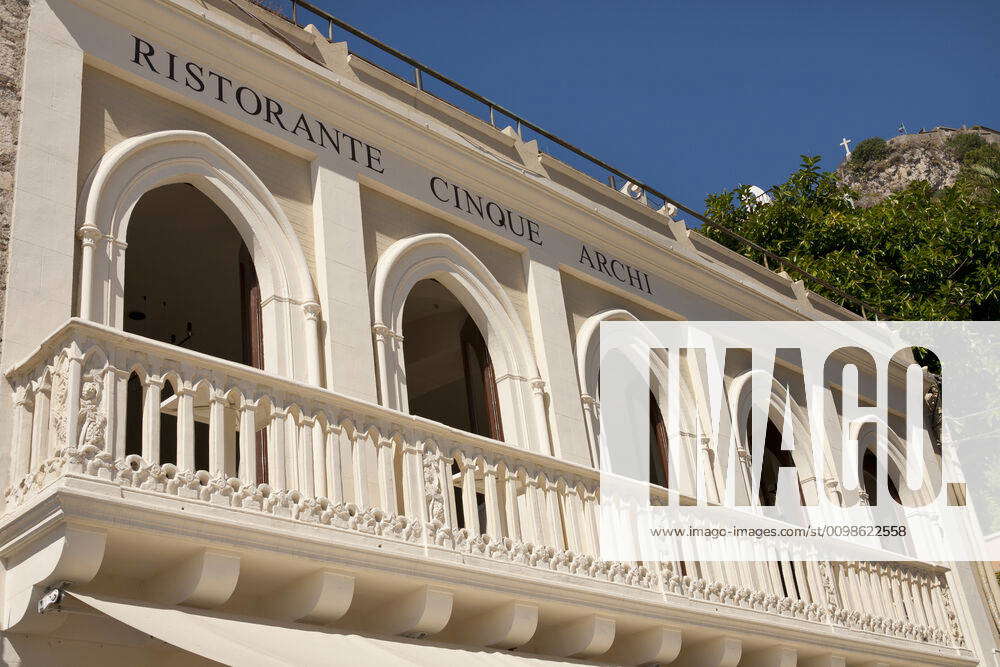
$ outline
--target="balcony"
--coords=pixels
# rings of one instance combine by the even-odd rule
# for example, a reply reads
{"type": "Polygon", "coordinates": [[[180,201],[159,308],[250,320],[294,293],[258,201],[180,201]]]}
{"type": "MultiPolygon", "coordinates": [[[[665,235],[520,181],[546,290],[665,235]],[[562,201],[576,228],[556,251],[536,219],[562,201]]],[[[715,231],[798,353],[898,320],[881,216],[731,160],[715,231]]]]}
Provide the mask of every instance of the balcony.
{"type": "MultiPolygon", "coordinates": [[[[261,613],[260,598],[305,571],[301,562],[329,559],[358,579],[342,611],[319,620],[341,619],[350,627],[417,636],[449,637],[461,609],[474,616],[476,600],[530,599],[538,606],[537,630],[491,645],[526,646],[536,653],[595,658],[627,655],[628,640],[668,621],[693,641],[705,641],[707,627],[739,629],[766,637],[782,633],[818,647],[850,637],[850,646],[913,663],[967,664],[971,662],[943,567],[920,564],[866,563],[757,563],[749,571],[718,562],[630,563],[601,561],[597,556],[599,475],[593,470],[257,370],[73,318],[6,376],[13,388],[11,483],[4,493],[3,556],[8,563],[22,562],[33,533],[61,511],[65,520],[108,532],[106,553],[96,561],[89,586],[140,598],[152,596],[149,581],[175,560],[221,540],[255,547],[241,558],[235,607],[244,613],[261,613]],[[411,590],[423,580],[451,590],[456,603],[439,622],[380,626],[380,613],[398,591],[411,590]],[[590,632],[579,647],[565,627],[587,613],[612,619],[611,632],[590,632]],[[161,429],[165,414],[176,420],[176,461],[161,460],[161,429]],[[129,423],[128,384],[134,373],[143,386],[139,423],[129,423]],[[164,399],[160,389],[169,381],[174,393],[164,399]],[[207,470],[195,469],[198,459],[208,462],[207,470]],[[285,571],[281,581],[267,572],[285,571]]],[[[26,583],[36,588],[55,579],[60,566],[26,583]]],[[[84,575],[77,588],[89,591],[84,575]]]]}

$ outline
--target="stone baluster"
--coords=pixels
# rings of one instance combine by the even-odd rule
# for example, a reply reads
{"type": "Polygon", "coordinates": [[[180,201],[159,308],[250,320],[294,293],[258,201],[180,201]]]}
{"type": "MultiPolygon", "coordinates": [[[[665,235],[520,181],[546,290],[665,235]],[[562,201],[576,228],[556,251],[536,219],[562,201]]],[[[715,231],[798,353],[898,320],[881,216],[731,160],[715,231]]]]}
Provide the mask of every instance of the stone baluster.
{"type": "Polygon", "coordinates": [[[581,496],[578,489],[565,483],[563,489],[563,497],[565,510],[564,519],[566,526],[567,543],[568,548],[578,554],[585,553],[587,549],[583,526],[583,509],[581,496]]]}
{"type": "Polygon", "coordinates": [[[492,537],[499,538],[504,536],[502,521],[500,498],[498,491],[498,480],[499,468],[497,463],[480,458],[482,464],[484,492],[486,507],[486,522],[485,533],[492,537]]]}
{"type": "Polygon", "coordinates": [[[272,406],[270,410],[268,430],[268,467],[269,485],[275,489],[288,489],[288,483],[286,467],[286,437],[287,429],[285,423],[288,415],[287,410],[272,406]]]}
{"type": "MultiPolygon", "coordinates": [[[[442,500],[443,523],[447,528],[457,529],[456,509],[454,505],[454,485],[451,465],[454,459],[442,455],[436,446],[430,454],[430,464],[437,473],[441,490],[442,500]]],[[[436,520],[435,512],[431,512],[432,507],[427,507],[431,520],[436,520]]]]}
{"type": "Polygon", "coordinates": [[[596,489],[586,488],[583,498],[583,502],[585,514],[585,525],[587,533],[589,537],[589,554],[596,557],[600,555],[600,531],[599,526],[600,502],[598,493],[596,489]]]}
{"type": "Polygon", "coordinates": [[[256,436],[255,413],[257,402],[244,396],[240,404],[239,431],[239,451],[240,455],[238,477],[245,483],[256,484],[257,478],[256,436]]]}
{"type": "MultiPolygon", "coordinates": [[[[80,446],[80,405],[82,382],[83,355],[75,342],[70,345],[67,357],[66,372],[67,391],[66,396],[66,448],[74,449],[80,446]]],[[[159,438],[159,404],[157,404],[156,434],[159,438]]]]}
{"type": "Polygon", "coordinates": [[[915,573],[911,571],[907,575],[907,581],[911,599],[915,614],[915,622],[921,625],[929,625],[929,620],[924,608],[921,594],[919,588],[919,576],[915,573]]]}
{"type": "Polygon", "coordinates": [[[905,614],[902,602],[894,586],[895,568],[888,564],[881,568],[882,590],[888,617],[897,620],[901,620],[905,619],[905,614]]]}
{"type": "Polygon", "coordinates": [[[312,431],[311,440],[312,450],[311,454],[313,486],[313,495],[317,497],[327,497],[327,462],[328,450],[326,445],[327,439],[323,420],[314,416],[311,420],[310,426],[312,431]]]}
{"type": "Polygon", "coordinates": [[[346,433],[349,441],[352,460],[353,475],[352,479],[354,496],[353,501],[360,509],[364,510],[368,508],[367,471],[367,464],[365,448],[366,437],[351,426],[348,426],[341,431],[346,433]]]}
{"type": "Polygon", "coordinates": [[[124,457],[126,448],[126,422],[128,381],[130,373],[115,367],[109,364],[105,370],[104,377],[104,412],[106,420],[105,449],[116,459],[124,457]]]}
{"type": "Polygon", "coordinates": [[[465,527],[473,537],[481,533],[478,511],[476,491],[476,470],[477,464],[476,459],[468,456],[461,452],[455,452],[455,459],[458,463],[462,477],[462,487],[461,500],[465,527]]]}
{"type": "Polygon", "coordinates": [[[523,539],[523,533],[521,523],[520,510],[518,502],[520,485],[517,473],[509,464],[503,464],[504,492],[504,505],[508,535],[511,539],[519,541],[523,539]]]}
{"type": "Polygon", "coordinates": [[[893,588],[901,609],[900,620],[907,621],[912,621],[912,614],[905,591],[905,586],[903,580],[902,574],[897,568],[893,568],[891,572],[891,579],[893,588]]]}
{"type": "MultiPolygon", "coordinates": [[[[37,468],[40,463],[54,453],[50,451],[50,429],[51,383],[47,372],[34,385],[32,418],[27,422],[30,428],[25,445],[23,457],[24,472],[37,468]]],[[[25,392],[26,388],[14,399],[25,401],[24,405],[18,405],[19,414],[22,408],[31,409],[31,395],[25,392]]],[[[21,476],[17,475],[15,481],[21,476]]]]}
{"type": "Polygon", "coordinates": [[[315,488],[313,466],[313,431],[314,419],[306,416],[304,412],[298,419],[296,457],[296,473],[298,481],[298,490],[306,496],[310,497],[315,495],[315,488]]]}
{"type": "Polygon", "coordinates": [[[565,549],[566,545],[562,521],[561,503],[559,483],[551,480],[543,473],[544,483],[545,510],[542,515],[546,523],[547,544],[557,550],[565,549]]]}
{"type": "Polygon", "coordinates": [[[890,566],[886,566],[883,574],[884,584],[884,588],[887,592],[888,599],[891,603],[892,615],[891,617],[897,620],[906,620],[905,608],[898,589],[896,585],[896,569],[890,566]]]}
{"type": "Polygon", "coordinates": [[[384,512],[397,512],[397,502],[394,469],[394,458],[395,440],[387,438],[376,432],[372,437],[372,441],[376,449],[376,453],[379,496],[379,506],[384,512]]]}
{"type": "Polygon", "coordinates": [[[298,462],[301,457],[299,427],[298,421],[299,411],[295,408],[286,408],[284,421],[285,433],[284,439],[285,449],[284,465],[287,489],[301,490],[301,485],[298,462]]]}
{"type": "Polygon", "coordinates": [[[222,391],[214,387],[209,390],[209,473],[214,474],[224,475],[226,471],[226,409],[228,405],[226,394],[222,391]]]}
{"type": "Polygon", "coordinates": [[[525,509],[524,522],[522,530],[523,539],[536,545],[545,545],[544,523],[542,519],[542,513],[544,493],[540,487],[540,474],[536,471],[523,468],[518,468],[518,475],[523,476],[524,482],[525,509]]]}
{"type": "Polygon", "coordinates": [[[328,492],[332,501],[339,504],[345,502],[343,471],[340,442],[341,432],[341,427],[331,420],[326,423],[325,436],[326,440],[328,492]]]}
{"type": "MultiPolygon", "coordinates": [[[[807,562],[799,561],[792,561],[791,566],[793,570],[798,587],[798,598],[802,600],[807,604],[815,601],[810,584],[811,576],[807,562]]],[[[737,581],[732,583],[739,583],[737,581]]]]}
{"type": "MultiPolygon", "coordinates": [[[[403,498],[403,512],[406,516],[423,521],[429,520],[423,468],[424,444],[401,441],[402,451],[402,462],[401,466],[403,498]]],[[[432,470],[431,484],[436,472],[432,470]]]]}
{"type": "Polygon", "coordinates": [[[142,458],[151,464],[158,464],[160,460],[159,442],[160,434],[160,415],[161,393],[164,382],[163,377],[147,375],[143,382],[144,387],[143,402],[142,431],[142,458]]]}
{"type": "Polygon", "coordinates": [[[177,467],[181,470],[195,470],[195,460],[194,397],[195,391],[189,382],[180,381],[175,391],[177,398],[177,432],[176,459],[177,467]]]}
{"type": "Polygon", "coordinates": [[[15,408],[13,430],[13,450],[11,472],[12,473],[11,484],[17,484],[22,477],[30,470],[34,470],[32,446],[36,439],[33,435],[33,419],[33,398],[29,389],[28,385],[21,385],[15,390],[14,399],[15,408]]]}
{"type": "Polygon", "coordinates": [[[947,632],[949,628],[949,624],[946,613],[944,597],[942,594],[942,587],[946,585],[944,575],[935,575],[930,582],[930,586],[931,606],[935,611],[938,621],[938,627],[947,632]]]}

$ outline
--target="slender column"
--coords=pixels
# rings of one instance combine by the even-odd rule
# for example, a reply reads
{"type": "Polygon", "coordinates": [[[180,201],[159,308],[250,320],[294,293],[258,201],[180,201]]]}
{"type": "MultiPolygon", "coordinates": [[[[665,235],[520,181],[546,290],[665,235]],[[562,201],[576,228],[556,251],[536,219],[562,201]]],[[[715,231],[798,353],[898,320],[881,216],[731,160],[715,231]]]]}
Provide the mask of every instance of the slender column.
{"type": "MultiPolygon", "coordinates": [[[[121,379],[123,374],[120,370],[109,364],[102,372],[100,380],[102,384],[103,398],[102,412],[105,418],[105,433],[103,449],[117,459],[117,443],[119,439],[119,433],[124,429],[125,419],[125,410],[120,410],[119,391],[122,384],[121,379]]],[[[127,390],[127,375],[125,375],[125,386],[127,390]]]]}
{"type": "Polygon", "coordinates": [[[916,623],[923,625],[927,625],[927,619],[922,606],[922,602],[913,573],[908,573],[906,577],[907,587],[912,606],[914,610],[916,623]]]}
{"type": "Polygon", "coordinates": [[[274,489],[288,489],[286,469],[286,428],[285,423],[287,411],[281,408],[271,407],[270,422],[268,426],[268,469],[270,486],[274,489]]]}
{"type": "MultiPolygon", "coordinates": [[[[28,440],[23,443],[24,448],[24,470],[21,474],[34,469],[44,460],[53,453],[49,451],[51,385],[48,378],[43,378],[35,387],[34,396],[33,424],[30,418],[27,423],[31,428],[28,440]]],[[[30,401],[27,402],[27,409],[31,408],[30,401]]],[[[19,405],[19,409],[25,405],[19,405]]],[[[17,400],[25,400],[21,398],[17,400]]]]}
{"type": "Polygon", "coordinates": [[[545,487],[545,496],[547,500],[547,510],[546,515],[549,533],[551,540],[548,544],[558,550],[565,549],[566,547],[561,519],[560,502],[560,494],[557,482],[547,481],[545,487]]]}
{"type": "Polygon", "coordinates": [[[182,381],[176,390],[177,400],[177,467],[181,470],[195,470],[194,400],[194,390],[190,384],[182,381]]]}
{"type": "Polygon", "coordinates": [[[462,504],[465,527],[473,537],[482,533],[479,521],[476,491],[476,460],[459,452],[458,458],[462,473],[462,504]]]}
{"type": "Polygon", "coordinates": [[[567,530],[569,542],[569,548],[578,553],[584,553],[586,550],[583,526],[583,510],[582,500],[578,489],[567,487],[565,493],[566,511],[565,520],[567,524],[567,530]]]}
{"type": "Polygon", "coordinates": [[[327,493],[327,465],[326,436],[323,424],[320,419],[312,418],[312,471],[314,483],[314,495],[317,497],[326,497],[327,493]]]}
{"type": "Polygon", "coordinates": [[[111,411],[113,408],[116,417],[114,429],[109,431],[109,448],[115,459],[123,458],[126,454],[127,447],[126,418],[128,407],[128,385],[131,374],[128,370],[114,368],[114,383],[115,387],[114,398],[114,407],[109,409],[109,420],[111,411]]]}
{"type": "Polygon", "coordinates": [[[326,427],[325,436],[326,440],[328,488],[331,500],[335,503],[341,503],[345,502],[343,471],[341,459],[340,439],[341,429],[339,425],[329,423],[326,427]]]}
{"type": "Polygon", "coordinates": [[[518,541],[522,540],[522,531],[518,501],[518,497],[519,485],[517,475],[509,467],[505,467],[505,509],[507,521],[507,525],[508,537],[518,541]]]}
{"type": "Polygon", "coordinates": [[[81,271],[80,316],[82,320],[92,320],[92,291],[94,280],[94,259],[95,243],[104,236],[96,226],[86,225],[77,230],[77,235],[81,242],[81,271]]]}
{"type": "Polygon", "coordinates": [[[597,402],[595,398],[588,394],[584,393],[580,396],[584,414],[584,423],[591,455],[591,465],[599,469],[599,437],[596,426],[598,422],[597,415],[597,402]]]}
{"type": "Polygon", "coordinates": [[[498,538],[503,537],[503,532],[501,516],[501,510],[497,485],[498,479],[498,464],[486,460],[483,467],[483,477],[487,520],[486,533],[492,537],[498,538]]]}
{"type": "Polygon", "coordinates": [[[226,415],[227,400],[224,392],[211,388],[209,396],[209,473],[214,474],[225,475],[226,415]]]}
{"type": "Polygon", "coordinates": [[[143,415],[142,428],[142,458],[149,464],[159,464],[160,460],[159,442],[160,432],[160,416],[161,392],[164,382],[161,377],[153,376],[147,376],[144,381],[143,415]]]}
{"type": "Polygon", "coordinates": [[[303,415],[298,429],[299,441],[297,450],[298,456],[298,465],[297,470],[299,482],[299,490],[307,496],[315,496],[313,465],[313,424],[315,420],[303,415]]]}
{"type": "Polygon", "coordinates": [[[32,446],[34,440],[33,431],[37,431],[37,418],[35,422],[36,428],[33,429],[32,418],[32,399],[25,385],[17,389],[14,397],[15,409],[14,435],[15,439],[12,461],[12,473],[11,484],[17,484],[24,475],[35,467],[31,460],[34,456],[32,450],[38,448],[32,446]]]}
{"type": "Polygon", "coordinates": [[[445,517],[444,526],[457,530],[457,522],[454,504],[454,490],[451,471],[452,458],[441,455],[439,452],[435,451],[432,455],[432,464],[436,469],[440,482],[443,498],[443,509],[445,517]]]}
{"type": "Polygon", "coordinates": [[[379,399],[380,404],[386,407],[406,411],[408,402],[405,384],[401,378],[401,369],[405,367],[403,348],[403,336],[391,330],[386,324],[376,323],[371,328],[375,344],[375,355],[377,363],[379,399]]]}
{"type": "Polygon", "coordinates": [[[320,305],[315,302],[307,302],[302,305],[305,316],[305,330],[308,380],[311,385],[321,385],[321,372],[322,366],[319,351],[319,322],[321,311],[320,305]]]}
{"type": "Polygon", "coordinates": [[[379,435],[375,442],[378,473],[379,501],[381,509],[386,512],[397,512],[396,488],[394,476],[394,441],[379,435]]]}
{"type": "Polygon", "coordinates": [[[363,434],[352,430],[350,434],[353,470],[354,503],[363,511],[369,507],[367,487],[367,467],[364,448],[364,442],[367,441],[367,434],[363,434]]]}
{"type": "Polygon", "coordinates": [[[406,443],[403,447],[403,462],[402,466],[403,482],[403,508],[405,516],[427,520],[427,513],[424,490],[422,459],[424,449],[422,443],[417,445],[406,443]]]}
{"type": "Polygon", "coordinates": [[[240,455],[238,476],[243,483],[256,484],[257,475],[256,456],[256,440],[255,413],[256,401],[244,397],[241,402],[240,409],[239,434],[240,432],[239,445],[240,455]]]}
{"type": "Polygon", "coordinates": [[[545,401],[545,392],[546,384],[544,380],[540,378],[534,378],[529,381],[532,394],[533,411],[535,415],[535,422],[539,449],[543,454],[557,455],[551,442],[549,435],[548,416],[545,401]]]}
{"type": "Polygon", "coordinates": [[[596,489],[587,489],[584,496],[585,525],[588,535],[588,543],[589,547],[587,553],[595,557],[599,556],[600,550],[600,545],[599,540],[600,532],[598,523],[599,519],[599,501],[596,489]]]}
{"type": "Polygon", "coordinates": [[[285,455],[283,466],[285,471],[287,488],[301,490],[298,461],[301,457],[301,441],[296,413],[286,411],[286,416],[283,420],[285,431],[284,441],[285,445],[285,455]]]}
{"type": "MultiPolygon", "coordinates": [[[[80,427],[79,419],[80,415],[80,403],[83,357],[74,343],[68,359],[67,366],[66,425],[66,447],[73,450],[79,445],[80,427]]],[[[157,423],[159,414],[157,411],[157,423]]]]}
{"type": "Polygon", "coordinates": [[[528,471],[526,475],[526,503],[528,515],[528,523],[526,537],[539,546],[547,544],[543,514],[545,504],[544,479],[541,473],[536,471],[528,471]]]}

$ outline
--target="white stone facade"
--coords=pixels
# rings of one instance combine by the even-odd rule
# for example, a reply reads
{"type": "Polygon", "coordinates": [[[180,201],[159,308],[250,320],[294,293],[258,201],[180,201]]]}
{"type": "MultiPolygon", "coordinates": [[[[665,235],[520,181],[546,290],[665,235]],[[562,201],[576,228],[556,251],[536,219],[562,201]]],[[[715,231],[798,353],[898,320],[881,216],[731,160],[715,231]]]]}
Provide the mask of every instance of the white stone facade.
{"type": "MultiPolygon", "coordinates": [[[[0,452],[3,663],[8,664],[328,664],[453,662],[726,665],[995,665],[998,640],[992,614],[994,584],[969,563],[620,563],[598,559],[597,328],[604,320],[816,320],[856,316],[685,229],[683,224],[577,172],[507,130],[497,130],[348,53],[346,46],[229,0],[35,0],[28,23],[3,335],[0,452]],[[126,261],[139,246],[128,232],[147,192],[187,186],[230,223],[255,270],[259,302],[260,364],[248,365],[135,332],[126,261]],[[417,381],[404,351],[407,301],[416,284],[431,280],[450,292],[480,333],[490,361],[502,441],[410,413],[417,381]],[[38,611],[47,590],[68,581],[60,610],[38,611]]],[[[165,251],[145,271],[209,272],[165,251]]],[[[841,492],[837,478],[803,483],[807,493],[841,492]]],[[[701,456],[710,442],[682,442],[689,457],[701,456]]],[[[187,333],[202,342],[208,318],[187,333]]],[[[196,289],[179,297],[184,305],[204,295],[196,289]]],[[[694,391],[683,404],[699,410],[694,391]]]]}

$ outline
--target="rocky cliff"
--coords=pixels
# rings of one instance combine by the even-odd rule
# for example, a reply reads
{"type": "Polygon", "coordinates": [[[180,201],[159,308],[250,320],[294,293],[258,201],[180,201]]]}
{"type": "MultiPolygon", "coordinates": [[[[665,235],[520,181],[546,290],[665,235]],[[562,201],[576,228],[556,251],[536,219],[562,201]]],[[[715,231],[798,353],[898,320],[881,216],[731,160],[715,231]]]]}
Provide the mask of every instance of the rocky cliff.
{"type": "Polygon", "coordinates": [[[26,29],[29,10],[28,0],[0,0],[0,329],[2,331],[4,298],[7,280],[7,267],[17,139],[21,105],[21,85],[26,29]]]}
{"type": "Polygon", "coordinates": [[[856,204],[863,206],[869,206],[903,189],[916,180],[927,180],[935,190],[953,185],[962,165],[962,158],[966,151],[983,142],[1000,146],[1000,132],[981,126],[960,129],[940,127],[914,134],[903,134],[884,141],[884,150],[876,140],[865,140],[868,150],[863,150],[859,144],[851,158],[843,161],[836,170],[840,183],[861,195],[856,204]]]}

